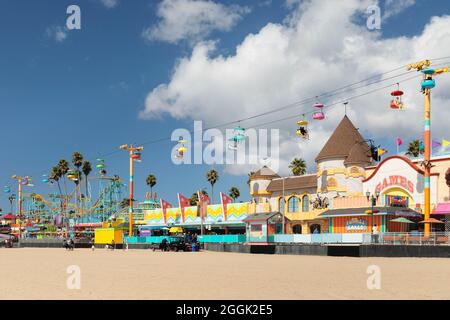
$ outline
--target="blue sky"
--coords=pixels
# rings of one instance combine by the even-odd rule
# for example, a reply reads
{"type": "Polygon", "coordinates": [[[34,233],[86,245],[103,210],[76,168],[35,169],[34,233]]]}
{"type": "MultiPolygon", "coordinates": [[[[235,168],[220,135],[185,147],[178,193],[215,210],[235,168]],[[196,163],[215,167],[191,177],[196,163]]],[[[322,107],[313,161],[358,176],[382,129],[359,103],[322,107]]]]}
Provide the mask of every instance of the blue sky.
{"type": "MultiPolygon", "coordinates": [[[[156,25],[162,19],[156,15],[160,2],[146,0],[120,1],[112,8],[108,8],[99,0],[69,1],[42,1],[2,0],[0,4],[0,125],[1,133],[0,184],[14,186],[10,178],[13,174],[34,176],[36,185],[32,191],[45,194],[54,190],[40,182],[40,176],[45,173],[61,158],[70,159],[72,152],[79,151],[94,163],[96,157],[104,157],[110,173],[119,175],[127,181],[129,160],[124,152],[111,153],[124,143],[140,143],[169,136],[175,128],[192,128],[192,116],[177,120],[166,113],[158,119],[140,119],[138,113],[144,109],[147,95],[160,84],[170,82],[178,59],[190,56],[196,43],[185,40],[175,43],[145,39],[142,35],[143,30],[156,25]],[[82,30],[65,31],[66,38],[61,41],[55,39],[53,31],[66,24],[66,7],[71,4],[79,4],[82,12],[82,30]]],[[[142,163],[136,165],[136,198],[141,200],[147,189],[144,182],[147,174],[154,173],[158,180],[155,191],[166,200],[176,202],[176,191],[189,196],[200,187],[208,187],[204,177],[209,166],[177,166],[172,163],[169,155],[174,143],[163,142],[146,146],[142,163]]],[[[229,31],[214,30],[202,39],[218,40],[216,54],[234,55],[237,47],[249,34],[258,32],[269,23],[282,23],[295,8],[287,6],[284,1],[273,1],[262,6],[260,1],[222,1],[223,6],[239,5],[248,9],[229,31]]],[[[432,16],[450,12],[448,1],[422,1],[415,3],[384,23],[380,39],[419,35],[432,16]]],[[[218,165],[220,177],[215,190],[226,191],[232,186],[240,187],[243,201],[249,199],[245,175],[229,175],[218,165]]],[[[0,194],[0,207],[8,208],[5,194],[0,194]]],[[[380,141],[389,144],[392,138],[378,136],[380,141]]],[[[238,113],[233,119],[239,119],[238,113]]]]}

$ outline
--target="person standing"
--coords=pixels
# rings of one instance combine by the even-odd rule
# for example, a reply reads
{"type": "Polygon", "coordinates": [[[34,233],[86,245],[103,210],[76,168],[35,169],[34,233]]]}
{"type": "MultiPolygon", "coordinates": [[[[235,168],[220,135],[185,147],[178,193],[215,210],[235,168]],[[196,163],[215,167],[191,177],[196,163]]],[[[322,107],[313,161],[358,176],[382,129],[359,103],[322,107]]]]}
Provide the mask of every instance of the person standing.
{"type": "Polygon", "coordinates": [[[372,228],[373,241],[374,243],[378,243],[378,239],[379,235],[378,227],[375,223],[372,228]]]}

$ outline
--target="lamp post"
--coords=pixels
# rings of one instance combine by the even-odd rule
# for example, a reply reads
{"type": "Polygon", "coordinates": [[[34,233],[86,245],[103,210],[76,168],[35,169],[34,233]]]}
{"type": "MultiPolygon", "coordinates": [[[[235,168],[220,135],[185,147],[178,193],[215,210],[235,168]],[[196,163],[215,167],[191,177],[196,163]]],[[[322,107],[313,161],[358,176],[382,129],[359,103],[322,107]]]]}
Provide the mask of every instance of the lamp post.
{"type": "Polygon", "coordinates": [[[18,208],[17,206],[18,212],[19,229],[18,233],[19,239],[21,236],[21,227],[22,209],[22,201],[23,203],[22,194],[22,186],[30,185],[31,186],[29,183],[31,179],[29,176],[24,176],[24,177],[16,175],[12,175],[12,179],[16,180],[18,184],[18,208]]]}
{"type": "Polygon", "coordinates": [[[130,169],[129,192],[129,236],[133,236],[133,206],[134,186],[133,184],[134,180],[134,161],[140,161],[141,157],[139,151],[145,150],[143,146],[135,147],[132,145],[125,144],[120,146],[120,149],[129,151],[130,169]]]}
{"type": "Polygon", "coordinates": [[[374,207],[375,207],[380,196],[380,193],[377,191],[374,196],[374,194],[370,194],[372,193],[369,191],[367,191],[366,194],[367,200],[370,201],[371,205],[370,216],[371,214],[371,223],[370,227],[372,237],[373,235],[373,228],[374,212],[375,214],[374,207]]]}

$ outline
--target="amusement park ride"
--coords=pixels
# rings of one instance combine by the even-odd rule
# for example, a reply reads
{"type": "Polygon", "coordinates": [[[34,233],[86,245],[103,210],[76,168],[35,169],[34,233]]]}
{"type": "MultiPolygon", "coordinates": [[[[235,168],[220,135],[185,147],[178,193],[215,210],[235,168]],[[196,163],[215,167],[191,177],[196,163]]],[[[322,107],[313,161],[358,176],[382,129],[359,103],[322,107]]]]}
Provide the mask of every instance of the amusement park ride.
{"type": "MultiPolygon", "coordinates": [[[[438,75],[449,72],[449,67],[437,69],[431,68],[431,60],[424,60],[407,66],[407,70],[416,70],[424,75],[421,84],[421,91],[425,97],[424,106],[424,161],[421,163],[424,168],[424,217],[427,222],[430,218],[431,208],[431,203],[430,180],[432,164],[431,163],[431,94],[432,90],[436,85],[435,79],[433,79],[433,75],[438,75]]],[[[430,231],[430,224],[425,222],[425,235],[429,235],[430,231]]]]}
{"type": "Polygon", "coordinates": [[[189,141],[182,139],[184,138],[180,136],[178,142],[179,147],[176,150],[176,158],[180,160],[184,159],[184,156],[188,149],[187,149],[186,145],[188,142],[189,141]]]}
{"type": "Polygon", "coordinates": [[[404,92],[400,90],[400,86],[398,82],[397,85],[397,90],[391,92],[391,95],[393,98],[390,103],[390,108],[396,110],[404,110],[404,104],[402,100],[402,96],[404,95],[404,92]]]}
{"type": "MultiPolygon", "coordinates": [[[[46,196],[35,193],[23,193],[23,187],[33,187],[33,179],[29,176],[19,176],[15,175],[11,178],[17,182],[17,219],[20,227],[22,222],[48,223],[60,226],[69,225],[69,219],[72,225],[87,223],[96,223],[106,221],[120,211],[120,205],[122,198],[122,190],[125,186],[118,176],[108,178],[104,159],[98,158],[96,166],[98,170],[98,176],[90,178],[86,177],[85,192],[82,192],[82,173],[78,170],[68,170],[66,177],[76,185],[70,194],[51,193],[46,196]],[[91,180],[98,180],[98,197],[93,201],[92,185],[91,180]]],[[[407,65],[407,70],[416,70],[422,73],[421,91],[425,97],[424,110],[424,141],[420,148],[423,152],[424,158],[422,165],[424,169],[424,211],[425,221],[430,219],[430,206],[431,144],[431,92],[436,86],[434,76],[449,72],[449,68],[433,69],[429,60],[407,65]]],[[[129,235],[133,235],[134,162],[141,162],[141,152],[145,148],[142,146],[136,147],[132,145],[120,145],[120,149],[128,151],[130,164],[128,221],[129,227],[129,235]]],[[[233,136],[229,139],[228,148],[232,150],[238,150],[239,146],[246,141],[246,129],[239,124],[233,131],[233,136]]],[[[396,83],[398,88],[390,93],[391,98],[389,108],[395,110],[405,110],[403,99],[404,93],[400,87],[400,83],[396,83]]],[[[302,139],[310,140],[309,123],[304,113],[301,119],[297,121],[296,135],[302,139]]],[[[326,118],[323,110],[326,106],[316,98],[316,102],[312,107],[312,120],[321,121],[326,118]]],[[[179,136],[176,158],[182,160],[188,151],[187,140],[179,136]]],[[[376,161],[380,161],[382,155],[388,152],[379,146],[375,146],[373,141],[369,140],[370,144],[372,157],[376,161]]],[[[44,184],[52,185],[56,182],[45,173],[40,181],[44,184]]],[[[11,194],[8,198],[11,204],[11,212],[16,198],[15,194],[11,194]]],[[[13,191],[7,184],[3,189],[4,194],[9,194],[13,191]]],[[[425,223],[425,235],[430,233],[430,224],[425,223]]],[[[347,103],[344,104],[347,109],[347,103]]]]}
{"type": "Polygon", "coordinates": [[[141,151],[144,150],[144,146],[134,147],[132,145],[124,144],[119,147],[120,149],[125,150],[129,152],[130,164],[130,169],[129,192],[129,235],[133,235],[133,213],[134,179],[134,161],[141,162],[141,151]]]}
{"type": "Polygon", "coordinates": [[[246,129],[241,127],[240,125],[234,129],[234,133],[232,137],[232,138],[229,139],[230,143],[229,142],[228,148],[231,150],[237,150],[239,145],[240,144],[245,141],[246,137],[245,133],[246,131],[246,129]]]}
{"type": "MultiPolygon", "coordinates": [[[[28,176],[21,177],[16,175],[12,177],[18,184],[17,214],[18,236],[21,235],[22,229],[31,230],[33,225],[53,225],[57,227],[67,227],[66,232],[73,235],[73,226],[84,224],[100,223],[108,220],[109,217],[120,209],[120,203],[122,199],[122,193],[124,185],[118,176],[110,177],[105,177],[106,173],[104,161],[102,160],[97,167],[99,169],[99,175],[94,177],[89,177],[86,184],[87,188],[87,194],[82,193],[81,183],[77,183],[75,187],[70,194],[65,195],[54,192],[46,195],[30,192],[23,192],[23,187],[34,187],[32,178],[28,176]],[[92,202],[92,181],[99,180],[97,196],[96,200],[92,202]]],[[[80,173],[70,170],[67,175],[68,180],[81,182],[80,173]]],[[[51,186],[55,183],[45,173],[40,181],[51,186]]],[[[3,193],[7,194],[11,194],[12,190],[10,186],[6,185],[3,189],[3,193]]],[[[14,193],[8,197],[11,203],[11,213],[13,210],[13,202],[16,198],[14,193]]]]}

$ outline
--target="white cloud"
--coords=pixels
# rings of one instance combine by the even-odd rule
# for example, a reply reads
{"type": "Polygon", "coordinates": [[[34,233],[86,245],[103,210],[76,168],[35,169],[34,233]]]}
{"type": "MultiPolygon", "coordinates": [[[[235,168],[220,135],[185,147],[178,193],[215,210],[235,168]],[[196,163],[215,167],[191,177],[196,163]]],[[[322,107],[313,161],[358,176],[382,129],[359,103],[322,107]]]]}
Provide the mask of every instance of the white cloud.
{"type": "Polygon", "coordinates": [[[68,36],[67,29],[63,27],[59,26],[54,26],[46,29],[46,35],[51,38],[58,42],[63,42],[67,37],[68,36]]]}
{"type": "Polygon", "coordinates": [[[197,41],[206,37],[213,31],[230,31],[244,15],[249,12],[249,8],[236,5],[227,6],[220,3],[207,0],[163,0],[159,5],[157,11],[157,15],[160,19],[158,24],[144,30],[143,37],[149,40],[159,40],[171,43],[176,43],[182,40],[188,40],[191,42],[197,41]]]}
{"type": "MultiPolygon", "coordinates": [[[[348,0],[344,1],[303,1],[285,24],[269,23],[258,32],[247,36],[231,56],[215,55],[216,42],[200,42],[194,47],[191,55],[179,60],[175,66],[170,81],[155,88],[147,96],[145,108],[140,114],[143,119],[168,115],[174,118],[204,120],[210,125],[241,119],[317,95],[424,58],[434,58],[450,56],[450,16],[433,17],[420,35],[411,38],[405,37],[382,39],[380,32],[373,32],[357,24],[353,18],[356,14],[363,13],[373,1],[348,0]]],[[[423,100],[418,79],[401,84],[405,94],[404,99],[407,111],[393,111],[388,108],[391,88],[350,101],[348,115],[367,138],[388,138],[394,141],[398,135],[406,142],[411,138],[420,137],[422,133],[423,100]]],[[[296,119],[276,123],[269,126],[280,128],[283,142],[280,148],[281,166],[285,166],[295,156],[304,157],[314,171],[314,159],[344,114],[343,107],[326,110],[327,120],[320,122],[311,122],[311,141],[300,141],[295,137],[296,119]]],[[[433,137],[450,137],[447,120],[450,116],[450,76],[442,75],[437,80],[438,85],[433,92],[433,137]]],[[[290,116],[301,118],[302,113],[313,110],[311,104],[300,106],[240,124],[247,127],[290,116]]],[[[350,92],[322,101],[328,104],[398,81],[394,79],[372,87],[350,92]]],[[[229,168],[228,173],[245,173],[248,168],[229,168]]],[[[402,69],[397,74],[407,71],[402,69]]]]}
{"type": "Polygon", "coordinates": [[[386,0],[385,3],[385,9],[384,7],[385,12],[383,16],[384,19],[387,19],[396,15],[400,13],[406,9],[414,5],[416,1],[417,0],[386,0]]]}
{"type": "Polygon", "coordinates": [[[101,2],[106,8],[111,9],[115,7],[119,4],[119,0],[100,0],[101,2]]]}

